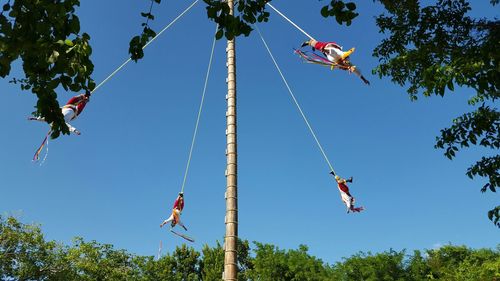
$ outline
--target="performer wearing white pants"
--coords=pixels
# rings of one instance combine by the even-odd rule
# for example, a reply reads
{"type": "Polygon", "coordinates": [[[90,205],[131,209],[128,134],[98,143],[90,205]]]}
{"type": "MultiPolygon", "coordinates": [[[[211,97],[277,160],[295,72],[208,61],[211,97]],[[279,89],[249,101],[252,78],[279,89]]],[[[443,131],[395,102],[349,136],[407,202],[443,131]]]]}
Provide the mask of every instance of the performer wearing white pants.
{"type": "MultiPolygon", "coordinates": [[[[83,94],[76,96],[72,97],[61,109],[61,111],[64,117],[65,122],[68,127],[70,132],[79,135],[81,134],[78,130],[68,123],[78,117],[83,110],[90,97],[90,93],[85,93],[87,94],[83,94]]],[[[32,120],[41,121],[45,122],[45,119],[42,117],[30,117],[27,119],[32,120]]]]}

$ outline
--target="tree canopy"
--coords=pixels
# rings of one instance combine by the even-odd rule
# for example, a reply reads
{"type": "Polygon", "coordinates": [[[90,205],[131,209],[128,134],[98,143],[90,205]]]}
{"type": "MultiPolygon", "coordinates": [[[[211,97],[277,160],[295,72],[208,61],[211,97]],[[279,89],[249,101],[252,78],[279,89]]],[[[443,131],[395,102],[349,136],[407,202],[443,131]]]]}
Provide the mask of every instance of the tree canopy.
{"type": "MultiPolygon", "coordinates": [[[[75,238],[73,244],[68,246],[54,241],[47,241],[44,237],[39,225],[26,225],[11,217],[6,218],[0,217],[0,280],[73,280],[78,281],[101,280],[108,281],[129,280],[154,281],[161,280],[184,281],[217,281],[222,280],[224,255],[221,245],[217,242],[215,247],[204,245],[201,253],[185,245],[178,246],[172,253],[167,253],[157,260],[152,256],[135,255],[123,250],[115,249],[111,244],[102,244],[95,241],[86,242],[83,238],[75,238]]],[[[437,249],[418,251],[408,254],[404,250],[400,251],[391,250],[376,254],[360,252],[331,265],[309,254],[307,246],[301,244],[298,249],[283,250],[273,245],[254,242],[251,248],[248,241],[238,240],[238,279],[242,281],[266,280],[285,281],[315,281],[340,280],[345,281],[374,280],[404,280],[408,281],[431,280],[445,280],[470,281],[495,280],[500,278],[500,249],[472,249],[465,246],[448,245],[437,249]]]]}
{"type": "MultiPolygon", "coordinates": [[[[500,22],[496,19],[476,19],[466,15],[471,9],[470,2],[463,0],[438,0],[435,5],[422,7],[418,0],[408,0],[404,1],[381,1],[388,12],[376,18],[376,22],[381,32],[388,35],[374,50],[373,55],[380,59],[380,65],[373,71],[381,77],[388,76],[394,83],[407,88],[407,92],[412,100],[417,100],[418,95],[429,96],[434,95],[443,96],[448,92],[454,92],[455,85],[471,89],[476,94],[468,100],[473,110],[454,119],[450,127],[441,130],[441,135],[436,138],[436,148],[445,149],[445,156],[452,160],[460,149],[472,146],[479,146],[492,149],[493,153],[483,157],[469,168],[466,173],[471,179],[478,176],[487,178],[487,182],[481,189],[482,193],[488,190],[495,192],[500,183],[500,156],[498,152],[500,145],[500,113],[494,105],[500,96],[500,76],[498,44],[500,40],[500,22]]],[[[488,217],[500,228],[500,205],[488,212],[488,217]]],[[[491,1],[493,6],[499,1],[491,1]]]]}

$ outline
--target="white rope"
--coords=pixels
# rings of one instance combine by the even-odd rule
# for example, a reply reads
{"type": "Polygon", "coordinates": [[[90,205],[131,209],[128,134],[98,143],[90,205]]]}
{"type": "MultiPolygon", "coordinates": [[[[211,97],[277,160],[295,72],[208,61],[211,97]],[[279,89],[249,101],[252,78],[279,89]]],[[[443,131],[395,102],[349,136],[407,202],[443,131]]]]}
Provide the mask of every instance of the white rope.
{"type": "MultiPolygon", "coordinates": [[[[171,26],[180,18],[194,6],[199,0],[196,0],[178,16],[171,22],[165,27],[154,37],[148,42],[144,45],[143,50],[150,44],[166,30],[171,26]]],[[[123,63],[114,71],[106,78],[92,90],[91,94],[92,94],[105,83],[111,78],[119,71],[128,63],[132,60],[129,58],[123,63]]]]}
{"type": "MultiPolygon", "coordinates": [[[[190,165],[193,150],[197,134],[199,124],[204,102],[209,77],[212,63],[216,40],[215,35],[214,38],[212,45],[211,53],[208,66],[204,84],[201,100],[199,108],[195,127],[191,145],[190,149],[187,163],[183,180],[181,190],[182,193],[184,190],[185,185],[190,165]]],[[[218,28],[218,24],[216,27],[216,32],[218,28]]]]}
{"type": "Polygon", "coordinates": [[[287,17],[278,10],[272,5],[268,2],[269,3],[265,3],[274,10],[285,19],[300,31],[310,39],[314,39],[314,38],[302,29],[287,17]]]}
{"type": "Polygon", "coordinates": [[[336,174],[325,152],[316,135],[304,113],[300,106],[284,76],[273,55],[261,33],[259,28],[255,25],[256,29],[258,32],[262,41],[264,44],[270,56],[273,61],[275,66],[288,90],[288,91],[294,102],[311,133],[316,142],[318,147],[320,150],[330,169],[334,174],[336,174]]]}
{"type": "Polygon", "coordinates": [[[159,247],[157,255],[157,259],[155,260],[159,260],[161,258],[162,244],[162,240],[160,240],[159,247]]]}

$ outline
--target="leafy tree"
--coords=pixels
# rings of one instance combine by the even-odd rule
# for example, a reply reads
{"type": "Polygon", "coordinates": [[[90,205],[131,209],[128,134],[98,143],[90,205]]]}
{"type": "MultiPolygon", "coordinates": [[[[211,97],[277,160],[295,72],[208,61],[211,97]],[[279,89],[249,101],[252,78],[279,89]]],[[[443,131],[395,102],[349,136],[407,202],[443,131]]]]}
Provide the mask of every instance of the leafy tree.
{"type": "Polygon", "coordinates": [[[449,245],[436,249],[427,251],[428,257],[427,262],[430,269],[429,278],[434,279],[448,280],[465,281],[472,281],[493,280],[500,277],[500,255],[499,250],[495,251],[483,249],[477,250],[472,250],[464,246],[454,246],[449,245]]]}
{"type": "Polygon", "coordinates": [[[406,266],[406,270],[408,274],[408,280],[419,281],[428,280],[430,275],[430,268],[426,260],[423,256],[420,250],[415,250],[413,255],[409,258],[406,266]]]}
{"type": "Polygon", "coordinates": [[[193,281],[200,280],[201,274],[199,268],[199,260],[200,254],[191,247],[188,248],[184,243],[181,247],[176,248],[173,254],[174,263],[172,269],[175,275],[175,278],[171,280],[186,281],[193,281]]]}
{"type": "Polygon", "coordinates": [[[138,272],[133,280],[149,281],[162,280],[182,281],[186,280],[195,281],[201,280],[200,267],[201,262],[199,258],[200,254],[193,249],[183,245],[176,248],[173,254],[166,254],[156,261],[153,256],[137,256],[133,258],[133,263],[137,265],[138,272]]]}
{"type": "MultiPolygon", "coordinates": [[[[474,110],[454,119],[451,127],[441,130],[441,134],[437,139],[435,147],[445,149],[445,156],[452,160],[458,150],[474,145],[485,147],[498,151],[500,147],[500,112],[492,105],[500,97],[499,86],[500,81],[498,44],[500,40],[500,22],[496,19],[476,19],[467,15],[471,8],[468,0],[438,0],[435,5],[421,7],[419,0],[390,1],[380,0],[388,13],[380,16],[375,20],[381,32],[389,35],[375,49],[373,55],[379,58],[381,64],[373,71],[381,77],[388,76],[393,82],[402,86],[409,86],[407,92],[412,100],[416,100],[420,92],[425,96],[437,95],[444,96],[447,91],[453,92],[455,85],[473,90],[477,94],[468,101],[471,106],[475,106],[474,110]]],[[[481,192],[488,190],[495,192],[500,183],[500,154],[485,156],[467,170],[467,175],[471,178],[478,176],[487,178],[488,182],[482,187],[481,192]]],[[[488,212],[488,217],[500,228],[500,205],[488,212]]],[[[499,0],[492,0],[492,5],[498,4],[499,0]]]]}
{"type": "Polygon", "coordinates": [[[204,245],[202,251],[203,259],[202,257],[201,268],[202,268],[201,272],[202,280],[209,281],[222,281],[222,273],[224,270],[224,251],[222,247],[217,240],[216,246],[212,248],[207,245],[204,245]]]}
{"type": "MultiPolygon", "coordinates": [[[[201,263],[202,273],[202,280],[209,281],[218,281],[222,280],[222,274],[224,270],[224,251],[222,247],[218,241],[215,247],[211,248],[207,245],[204,246],[202,250],[202,255],[203,255],[201,263]]],[[[248,279],[247,275],[249,270],[253,265],[253,260],[250,254],[250,249],[249,244],[247,240],[238,239],[237,244],[238,275],[238,280],[243,281],[248,279]]]]}
{"type": "Polygon", "coordinates": [[[250,246],[248,241],[247,240],[243,240],[238,238],[237,243],[237,251],[238,273],[238,280],[243,281],[247,280],[250,278],[248,276],[249,272],[253,267],[254,260],[253,259],[250,255],[250,246]]]}
{"type": "Polygon", "coordinates": [[[52,123],[53,132],[51,136],[56,137],[61,133],[70,134],[58,105],[56,90],[59,87],[76,92],[83,89],[91,90],[95,87],[95,83],[90,77],[94,67],[90,59],[92,50],[89,44],[90,36],[85,33],[80,34],[80,22],[75,13],[75,7],[79,5],[79,0],[54,1],[50,0],[11,0],[4,4],[0,16],[0,77],[5,78],[10,74],[12,62],[21,59],[25,77],[15,77],[10,81],[20,85],[22,90],[29,90],[38,97],[35,114],[45,118],[48,123],[52,123]]]}
{"type": "Polygon", "coordinates": [[[46,242],[38,225],[25,225],[10,217],[6,219],[0,216],[0,280],[68,280],[67,278],[73,276],[71,270],[64,261],[64,247],[54,242],[46,242]]]}
{"type": "Polygon", "coordinates": [[[253,262],[253,269],[249,270],[248,276],[250,280],[265,280],[288,281],[302,280],[306,281],[333,280],[330,275],[330,268],[320,260],[312,256],[307,253],[308,249],[306,245],[300,245],[298,250],[288,250],[290,251],[281,250],[273,245],[254,242],[256,248],[255,250],[256,256],[253,262]]]}
{"type": "MultiPolygon", "coordinates": [[[[224,256],[223,249],[219,243],[213,248],[206,245],[202,249],[203,256],[192,248],[182,245],[176,248],[172,254],[168,254],[155,261],[154,256],[139,256],[130,254],[124,250],[115,249],[112,245],[99,243],[95,241],[87,242],[77,237],[72,245],[66,246],[53,241],[46,241],[38,225],[26,225],[11,217],[5,219],[0,217],[0,279],[8,281],[13,280],[33,280],[116,281],[120,280],[147,281],[167,280],[178,281],[221,280],[224,256]]],[[[486,249],[471,249],[464,246],[447,245],[438,249],[428,250],[423,254],[419,251],[407,256],[404,251],[391,251],[375,254],[358,253],[331,266],[308,254],[308,248],[304,244],[295,250],[281,250],[273,245],[254,242],[254,256],[250,255],[250,249],[248,241],[239,240],[238,247],[239,280],[308,281],[324,280],[355,281],[361,280],[412,281],[430,280],[475,281],[498,280],[500,276],[500,246],[496,250],[486,249]]]]}
{"type": "Polygon", "coordinates": [[[139,273],[134,276],[134,280],[143,281],[166,280],[172,280],[173,278],[170,269],[169,263],[163,262],[168,259],[169,256],[165,257],[165,256],[156,261],[153,256],[136,256],[132,258],[132,262],[137,266],[139,273]]]}
{"type": "Polygon", "coordinates": [[[334,267],[334,280],[350,281],[359,280],[375,281],[382,280],[387,281],[406,280],[410,280],[404,264],[405,252],[403,251],[399,252],[391,250],[390,251],[374,255],[370,254],[360,253],[354,255],[346,259],[341,263],[337,263],[334,267]]]}
{"type": "Polygon", "coordinates": [[[67,261],[73,265],[75,271],[78,275],[78,280],[86,281],[87,280],[133,280],[137,267],[133,262],[132,256],[123,250],[115,250],[111,244],[100,244],[95,241],[85,242],[82,238],[78,237],[75,240],[75,245],[68,250],[67,255],[67,261]]]}

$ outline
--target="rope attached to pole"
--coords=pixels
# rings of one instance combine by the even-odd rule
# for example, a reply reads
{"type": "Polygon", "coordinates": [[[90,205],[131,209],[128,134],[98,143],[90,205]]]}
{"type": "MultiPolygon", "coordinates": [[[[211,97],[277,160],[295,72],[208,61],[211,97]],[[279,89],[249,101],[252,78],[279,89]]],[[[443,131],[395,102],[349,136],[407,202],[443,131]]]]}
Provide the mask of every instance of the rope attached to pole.
{"type": "MultiPolygon", "coordinates": [[[[165,27],[154,37],[148,42],[144,45],[143,50],[172,25],[180,18],[192,8],[199,0],[196,0],[178,16],[171,22],[165,27]]],[[[127,64],[131,61],[131,58],[129,58],[123,63],[114,71],[99,84],[92,90],[91,94],[92,94],[105,83],[110,79],[127,64]]]]}
{"type": "MultiPolygon", "coordinates": [[[[214,52],[216,40],[215,35],[214,38],[212,45],[211,53],[208,66],[204,84],[201,100],[199,108],[195,127],[192,140],[190,149],[187,163],[181,189],[181,192],[184,192],[184,189],[189,169],[193,150],[197,134],[199,124],[204,102],[207,86],[213,59],[214,52]]],[[[218,24],[216,27],[216,32],[218,28],[218,24]]]]}
{"type": "Polygon", "coordinates": [[[261,33],[260,30],[257,25],[255,25],[256,29],[258,32],[262,41],[268,52],[286,87],[287,87],[288,91],[300,113],[314,139],[315,139],[316,143],[328,165],[331,171],[335,174],[336,174],[324,150],[317,137],[308,120],[300,106],[287,81],[284,76],[273,55],[261,33]]]}
{"type": "Polygon", "coordinates": [[[265,3],[270,7],[285,19],[300,31],[310,39],[314,39],[314,38],[297,25],[282,13],[278,10],[272,5],[268,2],[269,3],[265,3]]]}

